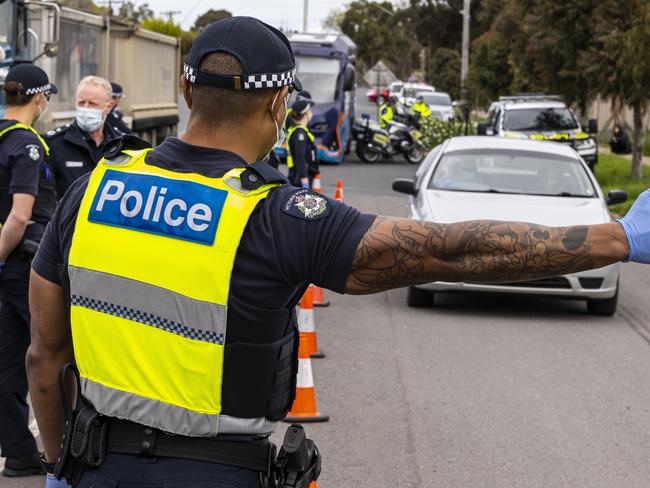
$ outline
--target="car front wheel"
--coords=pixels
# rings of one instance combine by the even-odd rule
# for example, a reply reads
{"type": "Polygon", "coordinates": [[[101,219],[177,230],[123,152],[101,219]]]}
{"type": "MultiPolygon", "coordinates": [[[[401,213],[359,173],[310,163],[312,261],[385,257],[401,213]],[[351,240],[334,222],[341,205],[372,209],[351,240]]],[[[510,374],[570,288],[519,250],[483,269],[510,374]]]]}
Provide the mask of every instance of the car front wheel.
{"type": "Polygon", "coordinates": [[[412,286],[408,288],[407,295],[407,302],[408,306],[413,307],[432,307],[434,304],[434,293],[430,291],[421,289],[412,286]]]}
{"type": "Polygon", "coordinates": [[[617,283],[616,293],[612,298],[601,300],[587,300],[587,307],[588,313],[592,315],[605,316],[612,316],[616,313],[618,301],[619,291],[619,287],[617,283]]]}

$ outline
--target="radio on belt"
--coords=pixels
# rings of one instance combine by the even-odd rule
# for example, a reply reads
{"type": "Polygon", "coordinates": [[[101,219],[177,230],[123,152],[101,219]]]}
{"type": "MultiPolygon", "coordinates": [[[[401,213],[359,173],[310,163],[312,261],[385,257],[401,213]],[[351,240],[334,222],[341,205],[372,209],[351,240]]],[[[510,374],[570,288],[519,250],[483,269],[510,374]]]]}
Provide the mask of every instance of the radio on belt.
{"type": "Polygon", "coordinates": [[[108,225],[211,245],[213,244],[219,220],[228,192],[193,182],[170,179],[158,176],[136,174],[110,170],[105,173],[91,207],[88,218],[90,222],[108,225]]]}

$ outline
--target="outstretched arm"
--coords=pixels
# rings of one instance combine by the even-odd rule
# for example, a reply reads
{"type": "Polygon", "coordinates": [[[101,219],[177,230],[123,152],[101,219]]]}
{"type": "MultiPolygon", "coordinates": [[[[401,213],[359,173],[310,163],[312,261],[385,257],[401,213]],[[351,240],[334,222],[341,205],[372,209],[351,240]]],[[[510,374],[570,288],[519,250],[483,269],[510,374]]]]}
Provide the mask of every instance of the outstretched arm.
{"type": "Polygon", "coordinates": [[[533,224],[490,221],[472,221],[450,224],[440,224],[383,216],[378,216],[359,244],[353,260],[352,270],[346,284],[346,292],[352,294],[368,294],[399,287],[436,281],[463,281],[491,283],[521,281],[576,272],[600,267],[623,260],[629,255],[628,241],[621,224],[615,222],[601,225],[562,227],[547,227],[533,224]]]}

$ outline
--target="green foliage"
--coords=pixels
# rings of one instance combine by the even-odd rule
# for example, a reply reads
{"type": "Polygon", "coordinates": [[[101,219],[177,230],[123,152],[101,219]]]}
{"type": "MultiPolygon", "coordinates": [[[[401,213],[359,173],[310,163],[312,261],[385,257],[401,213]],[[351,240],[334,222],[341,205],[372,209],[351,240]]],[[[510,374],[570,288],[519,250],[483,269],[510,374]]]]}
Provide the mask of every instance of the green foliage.
{"type": "Polygon", "coordinates": [[[610,207],[610,212],[619,215],[624,215],[631,206],[640,193],[650,187],[650,174],[640,179],[631,177],[631,160],[619,156],[600,154],[598,163],[596,167],[596,176],[605,194],[614,189],[620,189],[625,190],[628,194],[629,198],[627,202],[610,207]]]}
{"type": "MultiPolygon", "coordinates": [[[[126,1],[120,5],[118,14],[119,16],[140,24],[154,17],[154,13],[147,3],[144,3],[136,7],[136,3],[130,1],[126,1]]],[[[154,30],[153,28],[148,30],[154,30]]]]}
{"type": "Polygon", "coordinates": [[[183,35],[183,31],[180,25],[174,23],[168,20],[160,18],[150,18],[143,21],[142,28],[163,34],[181,39],[183,35]]]}
{"type": "Polygon", "coordinates": [[[93,13],[101,14],[105,14],[108,9],[100,6],[96,4],[91,0],[60,0],[58,3],[62,6],[68,7],[93,13]]]}
{"type": "Polygon", "coordinates": [[[193,27],[192,26],[192,30],[196,32],[200,32],[204,28],[213,23],[223,19],[232,17],[232,13],[227,10],[221,9],[217,10],[211,9],[206,12],[197,18],[193,27]]]}
{"type": "MultiPolygon", "coordinates": [[[[464,135],[464,125],[458,122],[448,122],[432,117],[430,117],[421,121],[420,126],[420,131],[423,135],[421,140],[425,147],[429,150],[440,144],[449,138],[457,136],[464,135]]],[[[471,132],[474,133],[473,127],[471,132]]]]}
{"type": "Polygon", "coordinates": [[[448,92],[451,96],[453,100],[460,98],[460,88],[459,83],[461,67],[461,60],[459,52],[455,50],[447,48],[438,48],[435,52],[430,62],[427,67],[427,77],[436,89],[448,92]]]}

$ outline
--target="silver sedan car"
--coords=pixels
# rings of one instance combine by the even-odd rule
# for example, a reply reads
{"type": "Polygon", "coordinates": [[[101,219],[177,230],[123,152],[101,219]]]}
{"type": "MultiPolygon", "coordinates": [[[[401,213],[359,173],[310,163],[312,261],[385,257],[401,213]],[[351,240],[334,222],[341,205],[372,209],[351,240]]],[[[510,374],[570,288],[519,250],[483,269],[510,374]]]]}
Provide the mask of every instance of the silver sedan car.
{"type": "MultiPolygon", "coordinates": [[[[442,223],[448,223],[479,219],[529,222],[549,226],[563,226],[605,223],[611,221],[607,206],[625,201],[628,197],[624,191],[614,190],[605,196],[594,176],[580,157],[570,146],[549,142],[471,136],[451,138],[432,150],[416,172],[414,179],[398,179],[393,184],[393,190],[410,195],[409,206],[411,218],[442,223]]],[[[619,264],[615,264],[595,270],[519,283],[493,284],[434,282],[409,288],[407,301],[410,306],[433,306],[435,293],[451,291],[473,291],[543,295],[586,300],[588,313],[599,315],[614,315],[617,306],[619,289],[619,264]]]]}

